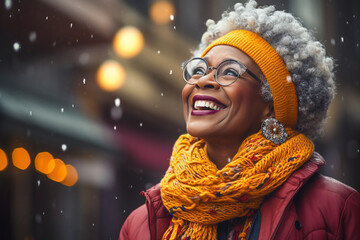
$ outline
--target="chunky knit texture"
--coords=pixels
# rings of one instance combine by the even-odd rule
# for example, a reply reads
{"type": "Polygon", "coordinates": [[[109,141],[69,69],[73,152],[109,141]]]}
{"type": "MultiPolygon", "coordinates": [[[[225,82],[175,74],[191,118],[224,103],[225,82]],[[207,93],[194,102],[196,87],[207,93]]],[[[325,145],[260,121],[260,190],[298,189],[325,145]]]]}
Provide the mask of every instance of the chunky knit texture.
{"type": "Polygon", "coordinates": [[[171,225],[164,235],[162,239],[202,239],[217,240],[217,223],[238,217],[248,217],[247,224],[238,239],[245,239],[247,231],[250,227],[253,210],[258,209],[264,198],[278,187],[313,154],[314,149],[313,144],[306,136],[287,127],[288,137],[286,142],[280,145],[276,145],[263,137],[260,131],[244,140],[235,156],[223,169],[219,170],[214,163],[210,161],[207,155],[207,147],[204,140],[192,137],[188,134],[180,136],[175,144],[170,162],[170,167],[161,182],[161,194],[164,205],[173,217],[171,225]]]}
{"type": "Polygon", "coordinates": [[[273,98],[275,114],[276,119],[280,121],[284,126],[292,128],[297,124],[297,117],[298,113],[297,98],[294,84],[291,79],[291,76],[283,61],[277,53],[275,49],[262,38],[253,32],[246,30],[234,30],[219,38],[213,42],[206,48],[202,54],[202,58],[212,47],[219,45],[228,45],[237,48],[248,55],[259,67],[264,75],[269,84],[273,98]]]}

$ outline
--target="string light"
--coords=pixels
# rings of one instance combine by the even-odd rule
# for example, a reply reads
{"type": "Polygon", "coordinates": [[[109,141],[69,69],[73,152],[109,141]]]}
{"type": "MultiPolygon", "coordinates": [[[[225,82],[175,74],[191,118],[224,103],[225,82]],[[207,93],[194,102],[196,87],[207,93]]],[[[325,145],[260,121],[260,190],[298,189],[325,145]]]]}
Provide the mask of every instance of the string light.
{"type": "Polygon", "coordinates": [[[8,165],[8,159],[6,154],[1,148],[0,151],[0,171],[3,171],[8,165]]]}
{"type": "Polygon", "coordinates": [[[106,91],[113,91],[117,90],[124,84],[126,75],[125,70],[117,61],[112,60],[108,60],[104,62],[103,62],[99,68],[96,74],[96,79],[98,84],[100,88],[106,91]]]}
{"type": "Polygon", "coordinates": [[[31,161],[28,151],[23,148],[15,148],[12,153],[12,161],[14,166],[22,170],[23,170],[27,169],[31,162],[31,161]]]}
{"type": "MultiPolygon", "coordinates": [[[[69,164],[65,165],[65,163],[60,159],[54,159],[52,155],[48,152],[41,152],[36,155],[34,162],[35,169],[40,172],[47,175],[49,179],[54,181],[59,182],[66,186],[71,187],[78,181],[78,173],[75,167],[69,164]]],[[[31,163],[31,159],[29,154],[27,150],[23,148],[19,147],[14,149],[12,153],[12,162],[14,166],[22,170],[27,169],[31,163]]],[[[3,171],[8,165],[8,159],[6,153],[0,148],[0,171],[3,171]]]]}
{"type": "Polygon", "coordinates": [[[35,169],[40,172],[44,174],[48,174],[54,170],[55,166],[55,162],[53,157],[50,153],[46,152],[41,152],[39,153],[38,153],[35,159],[35,169]]]}
{"type": "Polygon", "coordinates": [[[115,52],[121,57],[126,58],[130,58],[134,57],[139,54],[142,49],[143,49],[145,41],[143,35],[140,30],[132,26],[128,26],[121,28],[115,35],[113,41],[113,47],[115,52]]]}
{"type": "Polygon", "coordinates": [[[66,178],[67,174],[67,169],[64,163],[61,159],[54,159],[55,165],[54,169],[48,175],[47,173],[48,178],[54,181],[59,182],[63,181],[66,178]]]}
{"type": "Polygon", "coordinates": [[[161,1],[156,1],[156,2],[152,4],[149,14],[152,21],[157,24],[162,25],[169,23],[173,18],[175,13],[175,9],[172,3],[163,0],[161,1]]]}
{"type": "Polygon", "coordinates": [[[71,187],[77,182],[78,178],[78,173],[75,167],[69,164],[66,165],[67,173],[67,174],[65,178],[61,183],[69,187],[71,187]]]}

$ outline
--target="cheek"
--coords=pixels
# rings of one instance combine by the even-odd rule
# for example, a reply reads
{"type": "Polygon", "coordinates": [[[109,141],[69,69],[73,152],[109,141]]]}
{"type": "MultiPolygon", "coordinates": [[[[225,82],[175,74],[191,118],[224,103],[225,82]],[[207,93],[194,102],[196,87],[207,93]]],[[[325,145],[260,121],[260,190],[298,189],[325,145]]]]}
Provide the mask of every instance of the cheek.
{"type": "Polygon", "coordinates": [[[182,92],[182,96],[183,108],[185,121],[186,121],[188,114],[189,108],[188,103],[188,99],[192,91],[193,87],[192,85],[186,84],[183,89],[182,92]]]}
{"type": "Polygon", "coordinates": [[[266,103],[260,93],[260,89],[256,88],[251,88],[249,89],[244,89],[244,91],[236,93],[240,95],[240,96],[235,104],[237,104],[239,108],[237,110],[243,114],[245,114],[252,124],[256,124],[253,126],[258,126],[259,122],[261,122],[265,119],[268,112],[269,106],[268,108],[269,103],[266,103]]]}
{"type": "Polygon", "coordinates": [[[245,84],[240,85],[242,86],[238,86],[235,88],[231,89],[231,91],[228,91],[228,95],[230,99],[231,98],[233,103],[237,103],[242,102],[250,103],[255,100],[256,95],[257,95],[253,88],[250,87],[245,84]]]}
{"type": "Polygon", "coordinates": [[[260,93],[260,89],[256,88],[252,86],[247,86],[244,84],[240,87],[232,89],[232,91],[228,93],[228,95],[232,100],[232,101],[235,106],[235,108],[243,108],[247,110],[249,108],[253,110],[258,109],[261,104],[262,106],[263,100],[260,93]]]}

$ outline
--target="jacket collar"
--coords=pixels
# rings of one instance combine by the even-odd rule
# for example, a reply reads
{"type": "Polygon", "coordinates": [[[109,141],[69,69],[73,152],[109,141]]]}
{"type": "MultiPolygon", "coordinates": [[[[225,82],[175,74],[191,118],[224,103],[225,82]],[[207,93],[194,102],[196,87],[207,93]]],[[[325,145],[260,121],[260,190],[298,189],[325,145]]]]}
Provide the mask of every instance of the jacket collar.
{"type": "Polygon", "coordinates": [[[320,166],[324,166],[325,162],[324,158],[318,153],[314,152],[313,156],[299,169],[293,173],[283,185],[279,189],[274,192],[266,199],[264,201],[260,209],[261,215],[261,225],[260,230],[259,239],[274,239],[277,229],[279,226],[286,210],[289,204],[295,195],[309,178],[315,174],[320,166]]]}
{"type": "Polygon", "coordinates": [[[146,198],[146,205],[148,213],[148,221],[150,233],[150,239],[153,240],[162,238],[162,235],[170,224],[171,216],[162,203],[161,194],[160,183],[145,191],[140,193],[146,198]],[[162,223],[161,225],[159,222],[160,220],[162,223]]]}

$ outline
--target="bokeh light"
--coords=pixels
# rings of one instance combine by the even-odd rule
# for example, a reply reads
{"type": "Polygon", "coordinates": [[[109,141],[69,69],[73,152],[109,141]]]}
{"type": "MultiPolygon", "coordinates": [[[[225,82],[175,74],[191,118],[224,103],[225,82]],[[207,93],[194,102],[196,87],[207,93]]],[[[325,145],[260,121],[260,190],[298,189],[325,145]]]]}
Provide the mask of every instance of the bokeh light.
{"type": "Polygon", "coordinates": [[[161,25],[169,23],[171,19],[170,20],[170,16],[175,14],[175,9],[172,3],[171,3],[167,1],[155,1],[150,8],[150,16],[151,20],[157,24],[159,24],[161,25]]]}
{"type": "Polygon", "coordinates": [[[53,156],[48,152],[39,152],[35,158],[35,169],[40,172],[46,174],[48,174],[54,170],[55,166],[55,162],[53,156]]]}
{"type": "Polygon", "coordinates": [[[26,149],[22,148],[15,148],[12,153],[12,161],[14,166],[22,170],[23,170],[27,169],[31,162],[31,160],[29,154],[26,149]]]}
{"type": "Polygon", "coordinates": [[[104,62],[103,62],[101,66],[99,68],[96,74],[96,76],[97,82],[100,88],[104,90],[109,92],[117,90],[124,84],[126,75],[125,70],[117,61],[112,60],[108,60],[104,62]]]}
{"type": "Polygon", "coordinates": [[[132,26],[128,26],[121,28],[115,35],[113,41],[113,47],[115,52],[121,57],[126,58],[130,58],[134,57],[139,54],[142,49],[143,49],[145,41],[143,35],[140,30],[132,26]]]}
{"type": "Polygon", "coordinates": [[[0,151],[0,171],[4,170],[8,165],[8,159],[6,154],[1,148],[0,151]]]}
{"type": "Polygon", "coordinates": [[[77,182],[78,178],[78,173],[75,167],[69,164],[66,165],[67,173],[66,177],[61,183],[69,187],[71,187],[77,182]]]}
{"type": "Polygon", "coordinates": [[[48,175],[47,173],[48,178],[54,181],[59,182],[63,181],[66,178],[67,174],[67,168],[64,163],[61,159],[54,159],[55,165],[54,169],[48,175]]]}

